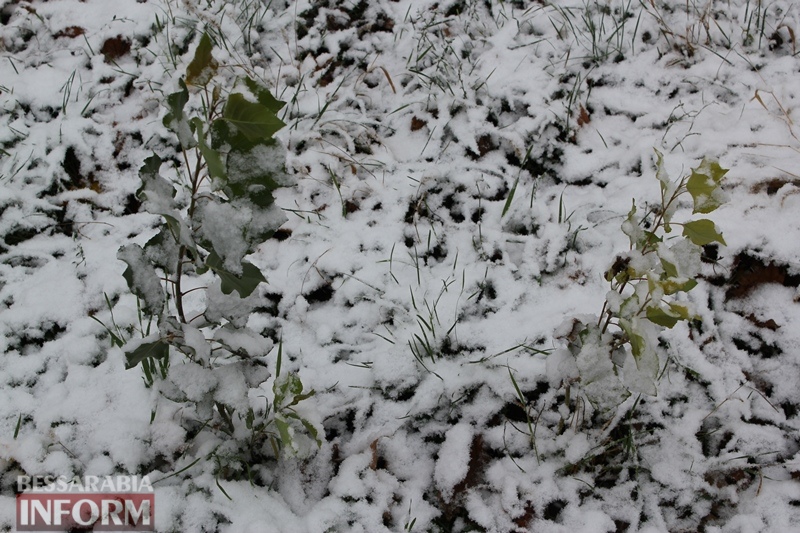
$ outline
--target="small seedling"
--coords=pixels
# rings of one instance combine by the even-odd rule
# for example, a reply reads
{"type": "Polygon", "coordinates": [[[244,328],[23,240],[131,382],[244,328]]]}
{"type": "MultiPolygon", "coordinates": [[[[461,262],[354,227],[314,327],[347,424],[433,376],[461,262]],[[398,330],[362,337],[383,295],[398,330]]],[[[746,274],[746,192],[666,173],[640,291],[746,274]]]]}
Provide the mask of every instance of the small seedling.
{"type": "Polygon", "coordinates": [[[594,320],[573,319],[559,336],[567,341],[569,355],[560,351],[559,357],[573,358],[576,375],[569,376],[564,382],[578,384],[591,403],[604,407],[619,405],[631,392],[655,395],[661,367],[658,352],[659,334],[666,328],[673,328],[678,322],[696,319],[688,304],[675,297],[696,287],[701,263],[702,246],[713,243],[726,244],[723,237],[711,219],[702,218],[679,223],[673,220],[679,198],[688,193],[693,201],[693,214],[708,214],[717,209],[726,200],[720,184],[727,171],[716,162],[705,160],[688,175],[676,182],[670,181],[664,168],[662,153],[656,152],[657,177],[661,188],[661,203],[640,214],[634,203],[621,228],[630,239],[630,251],[616,256],[604,277],[611,287],[601,312],[594,320]],[[674,234],[676,228],[682,228],[681,235],[674,234]]]}
{"type": "MultiPolygon", "coordinates": [[[[196,420],[190,423],[207,425],[231,439],[250,433],[269,434],[254,422],[254,412],[246,410],[246,390],[241,398],[232,399],[230,392],[217,391],[237,373],[236,380],[251,387],[264,383],[268,375],[262,358],[274,347],[271,340],[246,327],[248,314],[255,305],[254,290],[267,280],[257,266],[243,259],[285,222],[286,216],[275,204],[272,192],[286,182],[283,147],[272,136],[285,125],[276,115],[284,106],[260,83],[249,76],[236,80],[237,92],[226,93],[215,80],[219,66],[213,55],[212,39],[204,33],[177,91],[166,96],[167,111],[162,124],[175,135],[180,164],[177,177],[168,180],[160,174],[163,161],[157,153],[147,158],[140,170],[142,185],[137,193],[144,209],[161,217],[160,229],[143,247],[131,243],[119,249],[118,258],[128,264],[123,276],[141,303],[140,314],[154,322],[153,331],[142,328],[143,339],[125,342],[117,329],[106,328],[114,344],[123,345],[127,368],[142,367],[147,387],[163,380],[159,390],[173,400],[196,406],[196,420]],[[197,379],[209,381],[209,391],[201,397],[186,389],[197,379]],[[194,291],[206,291],[206,298],[192,300],[194,291]],[[172,379],[178,363],[184,379],[172,379]],[[180,363],[170,362],[175,354],[182,354],[180,363]]],[[[314,393],[303,393],[298,376],[287,373],[275,382],[272,423],[277,430],[283,449],[292,449],[295,430],[288,427],[295,420],[319,444],[315,428],[291,408],[314,393]]]]}

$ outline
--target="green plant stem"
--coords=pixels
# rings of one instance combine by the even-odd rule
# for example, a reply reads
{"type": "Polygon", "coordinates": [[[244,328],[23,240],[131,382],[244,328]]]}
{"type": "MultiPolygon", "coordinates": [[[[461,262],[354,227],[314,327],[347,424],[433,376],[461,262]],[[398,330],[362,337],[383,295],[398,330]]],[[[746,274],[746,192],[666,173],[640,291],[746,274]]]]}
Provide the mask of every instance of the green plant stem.
{"type": "MultiPolygon", "coordinates": [[[[174,286],[177,311],[181,322],[184,323],[189,323],[186,318],[183,303],[183,296],[189,292],[184,293],[181,287],[181,283],[187,248],[185,244],[181,244],[178,255],[178,261],[174,286]]],[[[203,162],[199,150],[195,150],[196,159],[196,163],[194,171],[191,175],[190,180],[192,192],[188,212],[188,218],[191,225],[196,206],[197,194],[200,182],[200,174],[203,168],[203,162]]],[[[190,167],[186,150],[183,150],[183,156],[187,169],[190,167]]]]}
{"type": "Polygon", "coordinates": [[[187,323],[183,306],[183,293],[181,288],[182,268],[183,261],[186,251],[186,245],[181,245],[179,249],[179,254],[178,263],[174,286],[176,306],[181,323],[187,323]]]}
{"type": "Polygon", "coordinates": [[[650,304],[652,300],[651,296],[648,296],[645,300],[644,302],[637,311],[634,316],[637,316],[645,310],[646,306],[650,304]]]}

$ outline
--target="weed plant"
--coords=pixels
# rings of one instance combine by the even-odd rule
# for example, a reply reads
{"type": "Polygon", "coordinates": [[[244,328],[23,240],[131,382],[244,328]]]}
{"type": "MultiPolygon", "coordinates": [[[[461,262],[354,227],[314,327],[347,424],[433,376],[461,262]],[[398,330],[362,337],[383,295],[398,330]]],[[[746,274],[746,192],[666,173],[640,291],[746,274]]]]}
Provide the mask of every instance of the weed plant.
{"type": "MultiPolygon", "coordinates": [[[[192,408],[186,422],[188,428],[210,428],[258,456],[267,442],[276,456],[283,450],[299,454],[313,442],[320,444],[315,426],[296,412],[297,404],[315,394],[305,390],[297,375],[280,372],[281,347],[271,398],[258,406],[250,401],[248,390],[261,387],[269,377],[265,356],[273,349],[273,341],[246,327],[248,316],[257,304],[257,286],[267,281],[257,266],[243,259],[285,222],[285,215],[274,203],[273,191],[286,184],[284,148],[272,135],[285,125],[276,115],[284,105],[251,76],[236,80],[235,91],[226,94],[215,80],[219,66],[212,53],[213,44],[208,34],[203,34],[176,92],[166,96],[167,111],[162,124],[175,135],[179,163],[177,177],[168,180],[159,173],[164,162],[157,153],[147,158],[140,170],[142,184],[137,194],[145,210],[162,217],[158,232],[142,247],[132,243],[121,248],[117,256],[128,265],[123,276],[141,304],[143,338],[124,345],[127,368],[142,367],[146,386],[156,386],[166,398],[192,408]]],[[[120,335],[111,338],[123,345],[120,335]]]]}
{"type": "Polygon", "coordinates": [[[673,218],[682,196],[689,194],[693,201],[693,214],[708,214],[717,209],[726,199],[721,187],[722,180],[727,171],[716,162],[704,160],[687,176],[672,182],[665,171],[662,154],[656,151],[657,178],[661,189],[660,202],[640,213],[634,202],[621,228],[630,240],[630,250],[617,255],[604,276],[610,287],[599,315],[569,319],[557,332],[556,337],[566,340],[567,348],[552,353],[549,363],[551,370],[557,374],[564,370],[563,382],[566,388],[566,403],[571,403],[570,388],[577,387],[588,402],[601,410],[607,410],[620,404],[632,393],[657,395],[657,383],[663,364],[659,354],[659,334],[666,328],[673,328],[678,322],[696,319],[688,303],[678,299],[679,294],[688,292],[697,285],[703,247],[713,243],[726,244],[713,221],[703,218],[676,223],[673,218]],[[681,229],[680,236],[673,233],[676,227],[681,229]]]}

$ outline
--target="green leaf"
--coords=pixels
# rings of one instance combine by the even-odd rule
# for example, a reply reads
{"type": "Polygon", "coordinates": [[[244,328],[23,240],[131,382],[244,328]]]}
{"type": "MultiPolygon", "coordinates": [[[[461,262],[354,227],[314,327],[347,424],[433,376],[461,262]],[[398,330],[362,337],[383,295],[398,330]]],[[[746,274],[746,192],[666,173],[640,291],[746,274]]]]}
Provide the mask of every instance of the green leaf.
{"type": "Polygon", "coordinates": [[[698,284],[696,280],[692,279],[685,279],[685,281],[679,281],[675,279],[669,279],[665,280],[660,283],[665,295],[671,295],[680,292],[688,292],[694,288],[698,284]]]}
{"type": "Polygon", "coordinates": [[[284,448],[294,450],[294,448],[288,422],[279,417],[275,417],[274,422],[278,430],[284,448]]]}
{"type": "Polygon", "coordinates": [[[169,275],[174,274],[177,262],[177,258],[179,253],[179,246],[177,242],[173,237],[171,229],[167,225],[162,225],[158,232],[148,240],[144,247],[145,254],[152,265],[163,270],[169,275]]]}
{"type": "Polygon", "coordinates": [[[316,443],[318,447],[321,447],[322,442],[318,436],[318,432],[316,428],[307,420],[303,418],[298,418],[308,433],[313,439],[316,443]]]}
{"type": "MultiPolygon", "coordinates": [[[[161,213],[161,215],[165,220],[170,232],[177,243],[186,247],[191,255],[196,258],[198,254],[191,231],[188,228],[180,219],[175,216],[169,214],[161,213]]],[[[173,213],[177,216],[177,211],[173,213]]]]}
{"type": "Polygon", "coordinates": [[[274,197],[271,193],[280,186],[266,174],[260,180],[246,181],[235,183],[229,182],[223,189],[228,198],[234,203],[238,200],[248,200],[260,208],[266,208],[274,203],[274,197]],[[256,181],[262,181],[263,183],[259,183],[256,181]]]}
{"type": "Polygon", "coordinates": [[[646,318],[655,324],[666,327],[671,329],[680,319],[680,317],[673,316],[660,307],[652,306],[646,309],[646,318]]]}
{"type": "Polygon", "coordinates": [[[678,271],[676,266],[670,262],[660,257],[660,261],[666,275],[671,278],[678,277],[678,271]]]}
{"type": "Polygon", "coordinates": [[[163,217],[173,237],[177,242],[181,242],[181,226],[180,222],[175,216],[163,214],[163,217]]]}
{"type": "Polygon", "coordinates": [[[191,122],[196,135],[199,149],[207,166],[209,175],[214,179],[226,181],[227,175],[220,153],[209,146],[206,142],[204,130],[204,122],[198,117],[194,117],[191,122]]]}
{"type": "Polygon", "coordinates": [[[294,395],[292,401],[285,407],[291,407],[298,404],[300,402],[316,395],[316,390],[311,390],[311,391],[304,393],[294,395]]]}
{"type": "Polygon", "coordinates": [[[256,97],[258,102],[272,112],[276,114],[285,106],[285,102],[277,100],[268,89],[250,77],[245,77],[245,84],[256,97]]]}
{"type": "Polygon", "coordinates": [[[144,179],[151,177],[159,176],[159,171],[163,161],[158,155],[154,153],[153,155],[145,159],[139,171],[140,178],[144,179]]]}
{"type": "MultiPolygon", "coordinates": [[[[227,190],[233,198],[242,197],[248,198],[252,203],[261,208],[266,208],[274,203],[274,197],[271,193],[279,186],[275,183],[274,185],[248,184],[241,184],[231,185],[227,190]]],[[[269,234],[264,236],[264,240],[270,237],[274,230],[269,230],[269,234]]],[[[273,181],[268,176],[264,176],[264,181],[273,181]]]]}
{"type": "Polygon", "coordinates": [[[288,391],[293,395],[298,395],[302,392],[303,388],[302,383],[300,379],[297,375],[292,373],[287,375],[288,387],[288,391]]]}
{"type": "Polygon", "coordinates": [[[246,261],[242,261],[242,274],[238,275],[231,273],[224,268],[223,262],[216,252],[212,250],[206,260],[206,265],[216,273],[221,278],[221,289],[224,294],[229,294],[235,289],[241,298],[245,298],[250,295],[261,282],[266,282],[266,279],[258,268],[252,264],[246,261]]]}
{"type": "Polygon", "coordinates": [[[663,154],[655,148],[656,158],[656,177],[659,181],[662,192],[662,194],[665,193],[670,183],[670,181],[665,169],[664,170],[663,154]]]}
{"type": "Polygon", "coordinates": [[[631,348],[634,358],[638,361],[641,357],[644,352],[646,346],[646,342],[644,338],[640,334],[633,333],[630,337],[631,348]]]}
{"type": "Polygon", "coordinates": [[[223,111],[223,119],[232,124],[250,141],[260,141],[268,139],[285,125],[271,110],[262,104],[249,102],[241,93],[235,93],[230,95],[223,111]]]}
{"type": "Polygon", "coordinates": [[[169,350],[169,346],[166,341],[161,340],[149,343],[143,343],[134,349],[125,353],[126,361],[126,369],[130,369],[133,368],[146,359],[150,358],[159,359],[168,356],[169,350]]]}
{"type": "Polygon", "coordinates": [[[630,321],[622,319],[619,320],[619,325],[623,330],[626,335],[631,346],[631,351],[635,359],[638,361],[646,347],[646,341],[642,336],[635,332],[630,321]]]}
{"type": "Polygon", "coordinates": [[[627,221],[630,222],[635,223],[635,220],[634,215],[636,214],[637,210],[635,203],[635,200],[632,199],[632,206],[626,218],[627,221]]]}
{"type": "Polygon", "coordinates": [[[682,319],[687,320],[694,318],[689,312],[689,308],[687,306],[681,305],[673,302],[669,304],[670,310],[682,319]]]}
{"type": "Polygon", "coordinates": [[[233,146],[245,145],[250,147],[255,144],[247,140],[247,138],[237,132],[235,127],[222,118],[218,118],[211,123],[210,130],[211,142],[210,144],[212,148],[225,152],[229,152],[233,146]]]}
{"type": "Polygon", "coordinates": [[[89,317],[102,326],[110,336],[112,346],[122,347],[125,345],[125,341],[123,340],[107,326],[104,323],[94,316],[90,315],[89,317]]]}
{"type": "Polygon", "coordinates": [[[166,299],[166,294],[159,277],[151,263],[147,259],[143,249],[135,244],[129,244],[120,248],[117,255],[118,259],[126,263],[127,267],[123,274],[130,290],[141,300],[145,313],[152,316],[162,314],[166,299]]]}
{"type": "Polygon", "coordinates": [[[704,159],[698,167],[693,169],[690,177],[687,182],[687,189],[693,198],[694,204],[693,212],[706,214],[711,212],[718,208],[722,203],[715,194],[721,183],[721,180],[728,171],[728,169],[723,169],[718,163],[704,159]]]}
{"type": "Polygon", "coordinates": [[[644,237],[644,235],[635,216],[637,211],[635,200],[632,200],[632,207],[621,227],[623,233],[629,237],[630,243],[632,248],[640,248],[644,237]]]}
{"type": "Polygon", "coordinates": [[[663,239],[653,232],[648,231],[644,231],[645,239],[645,244],[649,246],[659,243],[663,241],[663,239]]]}
{"type": "Polygon", "coordinates": [[[145,208],[152,212],[164,209],[168,209],[172,207],[174,198],[176,193],[174,186],[160,175],[159,171],[162,164],[162,160],[158,155],[155,154],[145,159],[139,171],[139,175],[142,183],[136,192],[136,197],[148,203],[145,208]]]}
{"type": "Polygon", "coordinates": [[[179,82],[181,90],[167,96],[167,105],[168,111],[163,120],[163,125],[172,131],[176,134],[183,149],[186,149],[195,146],[195,142],[192,130],[188,118],[184,112],[184,108],[189,99],[189,94],[185,83],[182,78],[179,82]]]}
{"type": "Polygon", "coordinates": [[[186,83],[190,85],[201,86],[206,86],[216,72],[218,65],[217,61],[213,58],[212,53],[213,45],[208,34],[204,33],[201,38],[195,53],[194,57],[188,66],[186,72],[186,83]]]}
{"type": "Polygon", "coordinates": [[[285,174],[285,151],[280,143],[273,138],[253,145],[250,149],[232,149],[228,155],[226,164],[227,178],[226,185],[223,189],[230,200],[244,197],[260,207],[268,207],[272,204],[274,199],[271,193],[281,186],[274,176],[281,176],[285,174]]]}
{"type": "Polygon", "coordinates": [[[520,177],[517,177],[510,191],[505,203],[501,214],[501,218],[505,216],[509,209],[512,203],[519,181],[520,177]]]}
{"type": "Polygon", "coordinates": [[[189,99],[189,94],[186,85],[182,79],[178,81],[182,90],[169,94],[167,97],[167,104],[168,112],[163,121],[164,126],[170,128],[170,122],[173,120],[179,120],[185,118],[184,112],[184,108],[189,99]]]}
{"type": "Polygon", "coordinates": [[[689,238],[695,244],[699,246],[703,246],[713,242],[717,242],[726,245],[722,235],[716,230],[716,226],[713,221],[706,219],[702,219],[689,222],[683,224],[683,235],[689,238]]]}

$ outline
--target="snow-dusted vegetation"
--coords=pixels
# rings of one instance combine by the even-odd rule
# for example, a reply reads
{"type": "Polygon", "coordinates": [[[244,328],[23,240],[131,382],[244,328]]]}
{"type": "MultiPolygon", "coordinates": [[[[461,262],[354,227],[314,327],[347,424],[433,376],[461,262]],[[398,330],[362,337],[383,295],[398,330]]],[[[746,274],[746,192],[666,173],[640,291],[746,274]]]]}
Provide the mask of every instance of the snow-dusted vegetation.
{"type": "Polygon", "coordinates": [[[0,531],[14,530],[17,475],[147,475],[155,486],[157,531],[343,532],[416,531],[569,532],[800,532],[800,243],[800,125],[800,6],[789,0],[458,0],[302,1],[230,0],[0,0],[0,531]]]}

